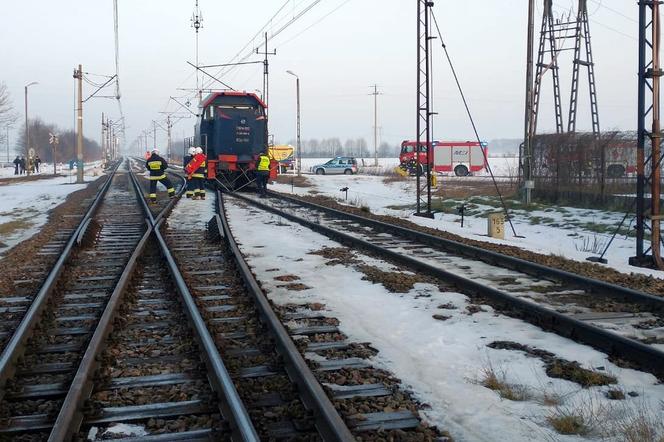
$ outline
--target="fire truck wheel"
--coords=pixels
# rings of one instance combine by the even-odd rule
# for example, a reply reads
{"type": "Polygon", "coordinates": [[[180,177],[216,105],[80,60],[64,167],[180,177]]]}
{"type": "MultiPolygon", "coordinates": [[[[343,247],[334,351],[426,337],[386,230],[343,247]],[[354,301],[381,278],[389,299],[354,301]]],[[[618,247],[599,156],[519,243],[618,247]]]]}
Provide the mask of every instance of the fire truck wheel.
{"type": "Polygon", "coordinates": [[[459,165],[455,167],[454,171],[456,176],[462,177],[463,176],[467,176],[469,171],[467,167],[463,165],[459,165]]]}

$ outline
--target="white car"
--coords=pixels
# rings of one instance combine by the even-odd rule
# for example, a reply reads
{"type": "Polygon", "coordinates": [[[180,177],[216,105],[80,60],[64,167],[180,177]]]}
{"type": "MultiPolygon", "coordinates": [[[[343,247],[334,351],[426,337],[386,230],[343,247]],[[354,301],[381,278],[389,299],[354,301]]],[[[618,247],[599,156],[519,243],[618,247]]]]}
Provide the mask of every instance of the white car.
{"type": "Polygon", "coordinates": [[[313,166],[310,170],[317,175],[334,174],[344,174],[349,175],[356,174],[358,170],[356,158],[351,157],[336,157],[323,164],[313,166]]]}

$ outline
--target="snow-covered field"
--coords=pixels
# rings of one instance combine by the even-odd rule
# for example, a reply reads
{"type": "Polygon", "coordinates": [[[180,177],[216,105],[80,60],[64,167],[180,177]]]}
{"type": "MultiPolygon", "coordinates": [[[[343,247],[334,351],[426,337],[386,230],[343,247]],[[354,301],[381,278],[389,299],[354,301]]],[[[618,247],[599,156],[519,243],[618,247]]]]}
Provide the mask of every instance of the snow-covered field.
{"type": "MultiPolygon", "coordinates": [[[[623,213],[565,207],[526,211],[518,210],[511,212],[517,236],[512,233],[510,226],[506,224],[505,241],[487,237],[487,219],[483,216],[466,216],[463,229],[460,224],[460,216],[454,213],[436,213],[434,220],[413,216],[413,206],[416,202],[415,178],[411,177],[402,181],[385,182],[384,176],[362,175],[328,175],[324,176],[309,174],[307,178],[312,187],[292,187],[287,184],[274,184],[269,187],[278,192],[301,194],[313,193],[337,198],[343,203],[369,207],[373,213],[401,217],[418,224],[443,230],[473,239],[514,246],[544,254],[560,255],[573,260],[584,261],[587,257],[599,255],[609,240],[613,230],[623,218],[623,213]],[[345,195],[339,190],[348,186],[348,201],[343,200],[345,195]],[[597,233],[597,226],[602,227],[608,233],[597,233]]],[[[628,266],[628,258],[634,254],[635,240],[624,235],[616,237],[606,255],[609,266],[626,273],[634,272],[664,277],[664,272],[628,266]]],[[[512,160],[504,158],[494,158],[496,170],[510,165],[512,160]]],[[[447,180],[452,180],[455,186],[463,185],[465,178],[454,177],[439,181],[439,185],[444,186],[447,180]]],[[[500,211],[494,207],[476,203],[478,212],[500,211]]],[[[444,204],[444,200],[435,199],[433,203],[444,204]]],[[[454,200],[454,205],[465,202],[454,200]]],[[[389,164],[389,159],[384,159],[385,164],[389,164]]],[[[623,227],[624,232],[629,224],[623,227]]]]}
{"type": "MultiPolygon", "coordinates": [[[[488,305],[473,315],[466,309],[472,302],[465,296],[455,292],[444,292],[430,284],[417,283],[410,292],[403,294],[391,293],[381,285],[363,279],[363,273],[353,264],[328,265],[325,258],[309,253],[325,247],[339,247],[338,243],[270,213],[248,208],[242,203],[230,201],[226,204],[232,229],[246,257],[270,298],[277,304],[294,304],[321,303],[325,305],[324,314],[340,319],[340,329],[353,342],[367,342],[379,351],[373,362],[378,367],[385,368],[400,378],[417,399],[431,407],[423,413],[427,421],[449,432],[456,441],[550,441],[611,440],[625,440],[615,429],[641,415],[652,416],[656,424],[662,417],[664,387],[653,375],[614,366],[605,354],[518,320],[498,314],[488,305]],[[582,367],[615,376],[618,383],[610,386],[583,388],[573,382],[547,377],[544,362],[519,351],[494,349],[486,346],[493,341],[510,341],[554,353],[557,357],[579,362],[582,367]],[[556,434],[547,418],[565,414],[581,415],[594,427],[589,438],[556,434]],[[482,385],[481,380],[489,369],[520,393],[523,400],[507,400],[482,385]],[[310,288],[302,291],[291,291],[275,277],[290,274],[299,277],[298,282],[310,288]],[[619,401],[606,399],[609,389],[624,391],[627,399],[619,401]]],[[[359,262],[387,271],[400,271],[387,263],[355,252],[359,262]]],[[[370,177],[352,177],[364,183],[370,177]]],[[[388,199],[388,191],[381,194],[388,199]]]]}
{"type": "MultiPolygon", "coordinates": [[[[53,178],[43,171],[43,179],[28,181],[20,181],[0,186],[0,229],[3,233],[0,242],[0,255],[4,254],[13,246],[29,238],[40,230],[48,219],[48,212],[63,202],[70,193],[85,188],[87,184],[75,184],[76,179],[75,170],[73,176],[69,170],[65,170],[66,176],[53,178]]],[[[85,178],[86,182],[94,181],[103,173],[98,164],[94,163],[87,166],[85,178]]]]}
{"type": "MultiPolygon", "coordinates": [[[[373,158],[357,158],[358,166],[363,173],[372,174],[382,174],[389,173],[400,164],[399,158],[378,158],[378,167],[375,167],[375,159],[373,158]]],[[[489,157],[489,164],[495,176],[500,177],[515,177],[518,172],[518,157],[489,157]]],[[[331,158],[302,158],[302,172],[308,173],[313,166],[323,164],[331,158]]],[[[489,174],[487,170],[474,174],[477,176],[488,176],[489,174]]],[[[451,173],[448,175],[455,175],[451,173]]]]}
{"type": "MultiPolygon", "coordinates": [[[[15,170],[13,164],[10,166],[0,167],[0,178],[17,178],[24,177],[27,175],[14,175],[15,170]]],[[[52,163],[41,163],[40,168],[40,172],[31,173],[31,175],[49,177],[47,176],[52,176],[54,171],[52,163]]],[[[76,177],[76,169],[70,169],[68,164],[58,163],[56,166],[57,173],[63,175],[76,177]]],[[[99,174],[99,169],[101,165],[101,161],[95,161],[93,162],[85,163],[85,171],[86,175],[94,175],[95,173],[99,174]]]]}

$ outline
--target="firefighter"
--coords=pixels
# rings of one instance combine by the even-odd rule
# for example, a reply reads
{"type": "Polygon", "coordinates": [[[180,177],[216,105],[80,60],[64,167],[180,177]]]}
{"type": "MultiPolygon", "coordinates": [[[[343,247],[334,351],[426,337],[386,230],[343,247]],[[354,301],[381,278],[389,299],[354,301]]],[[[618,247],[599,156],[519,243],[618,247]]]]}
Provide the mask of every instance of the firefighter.
{"type": "Polygon", "coordinates": [[[155,147],[146,163],[146,168],[149,172],[149,179],[150,183],[149,192],[150,203],[156,203],[157,197],[156,190],[157,182],[161,182],[167,189],[168,194],[171,199],[175,196],[175,190],[171,182],[166,176],[165,171],[168,167],[166,160],[159,156],[159,150],[155,147]]]}
{"type": "Polygon", "coordinates": [[[198,168],[192,175],[193,180],[195,181],[194,188],[194,194],[193,199],[199,199],[204,200],[206,196],[205,185],[206,163],[207,158],[204,155],[202,147],[196,147],[195,152],[196,156],[203,155],[204,157],[198,168]]]}
{"type": "MultiPolygon", "coordinates": [[[[187,185],[186,198],[191,199],[194,195],[194,190],[195,182],[192,176],[188,175],[187,178],[187,185]]],[[[184,158],[183,164],[186,166],[190,162],[192,161],[196,151],[195,147],[191,146],[188,150],[188,154],[184,158]]]]}
{"type": "Polygon", "coordinates": [[[264,151],[260,153],[258,158],[256,162],[256,169],[255,173],[256,175],[257,190],[260,198],[267,198],[267,184],[269,176],[270,168],[270,159],[267,153],[267,148],[264,151]]]}

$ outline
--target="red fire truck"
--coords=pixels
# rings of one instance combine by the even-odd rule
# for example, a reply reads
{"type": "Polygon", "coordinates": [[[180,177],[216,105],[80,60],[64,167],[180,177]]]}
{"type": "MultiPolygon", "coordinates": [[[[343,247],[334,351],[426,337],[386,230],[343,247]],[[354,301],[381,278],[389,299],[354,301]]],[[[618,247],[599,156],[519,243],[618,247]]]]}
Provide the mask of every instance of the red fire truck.
{"type": "MultiPolygon", "coordinates": [[[[433,172],[454,172],[456,176],[465,176],[485,169],[487,150],[487,144],[469,141],[460,142],[450,141],[433,141],[433,155],[428,154],[427,143],[423,142],[419,143],[420,173],[425,172],[428,164],[433,172]]],[[[403,141],[401,145],[400,162],[401,168],[412,174],[417,173],[417,159],[415,155],[416,141],[403,141]]]]}

